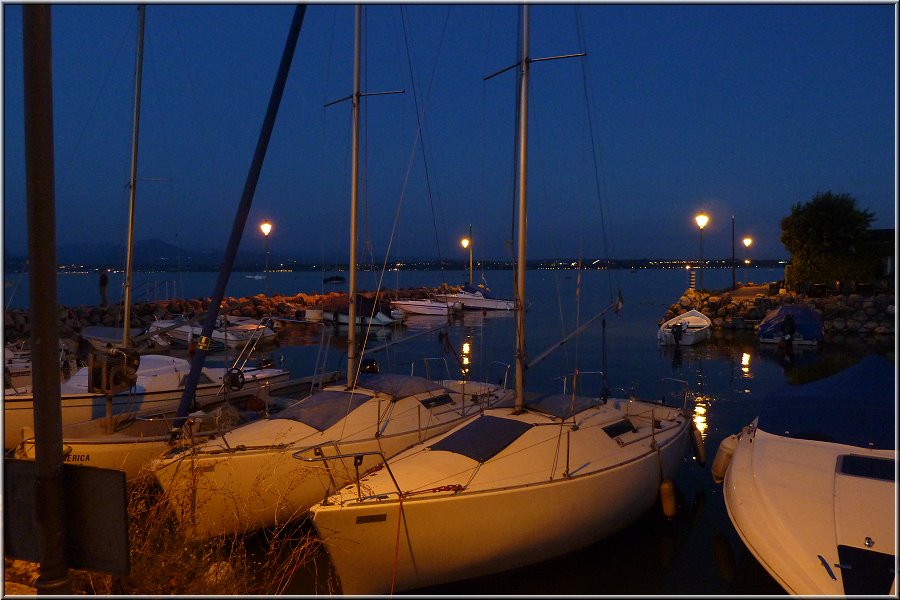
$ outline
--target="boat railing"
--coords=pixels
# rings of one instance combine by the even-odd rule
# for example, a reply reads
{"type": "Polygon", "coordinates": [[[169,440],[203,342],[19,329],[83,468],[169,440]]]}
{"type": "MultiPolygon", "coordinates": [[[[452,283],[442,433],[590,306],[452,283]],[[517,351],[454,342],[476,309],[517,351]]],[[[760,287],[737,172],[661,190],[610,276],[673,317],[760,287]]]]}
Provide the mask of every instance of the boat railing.
{"type": "MultiPolygon", "coordinates": [[[[337,486],[328,466],[328,460],[340,460],[352,458],[355,472],[355,479],[357,490],[357,501],[360,502],[375,498],[385,497],[385,494],[363,496],[360,481],[360,469],[366,456],[379,456],[381,460],[378,464],[386,469],[394,485],[398,497],[402,497],[402,492],[386,458],[381,451],[372,451],[353,453],[337,454],[326,457],[322,451],[322,447],[334,445],[336,451],[337,444],[330,442],[307,448],[291,454],[293,458],[307,462],[323,462],[331,480],[337,491],[337,486]],[[310,450],[314,453],[314,456],[307,456],[310,450]]],[[[326,496],[324,503],[328,501],[326,496]]]]}

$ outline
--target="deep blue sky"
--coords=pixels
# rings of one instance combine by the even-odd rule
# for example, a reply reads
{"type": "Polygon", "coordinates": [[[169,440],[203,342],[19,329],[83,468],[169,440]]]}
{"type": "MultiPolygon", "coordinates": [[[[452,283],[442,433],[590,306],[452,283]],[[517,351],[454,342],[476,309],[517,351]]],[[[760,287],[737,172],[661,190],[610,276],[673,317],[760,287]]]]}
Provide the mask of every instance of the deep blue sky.
{"type": "MultiPolygon", "coordinates": [[[[896,5],[844,5],[654,5],[532,5],[531,57],[587,52],[589,57],[532,64],[529,194],[529,258],[582,254],[589,258],[695,258],[699,252],[699,234],[692,215],[704,208],[712,218],[703,235],[704,257],[731,257],[731,216],[735,217],[737,239],[753,236],[752,257],[783,258],[779,223],[795,204],[823,191],[852,194],[860,207],[877,213],[874,228],[894,227],[896,216],[896,5]]],[[[404,89],[406,93],[364,100],[360,235],[380,263],[395,229],[390,258],[465,257],[457,242],[472,223],[476,258],[509,258],[512,233],[515,79],[513,70],[485,82],[484,77],[517,61],[518,6],[512,5],[376,5],[367,6],[362,89],[371,93],[404,89]],[[417,145],[414,85],[424,128],[417,145]],[[430,187],[426,182],[421,142],[426,150],[430,187]]],[[[150,5],[147,10],[136,239],[158,238],[186,247],[224,248],[245,181],[293,12],[293,5],[150,5]]],[[[309,8],[241,248],[263,250],[258,223],[268,217],[275,224],[269,243],[272,254],[305,259],[346,259],[348,242],[350,104],[323,106],[350,94],[352,87],[353,5],[313,5],[309,8]]],[[[134,5],[65,5],[52,7],[58,244],[106,239],[125,244],[137,12],[134,5]]],[[[3,5],[3,188],[4,252],[23,255],[26,249],[23,141],[21,5],[3,5]]]]}

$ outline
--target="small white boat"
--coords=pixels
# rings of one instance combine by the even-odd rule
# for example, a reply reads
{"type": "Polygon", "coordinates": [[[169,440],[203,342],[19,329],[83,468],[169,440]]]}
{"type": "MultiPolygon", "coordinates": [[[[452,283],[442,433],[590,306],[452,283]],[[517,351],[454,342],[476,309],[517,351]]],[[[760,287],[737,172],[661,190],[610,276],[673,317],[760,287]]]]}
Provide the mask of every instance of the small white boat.
{"type": "Polygon", "coordinates": [[[455,310],[461,310],[462,304],[432,299],[402,299],[390,301],[393,308],[402,310],[405,314],[426,315],[448,315],[455,310]]]}
{"type": "MultiPolygon", "coordinates": [[[[262,343],[274,341],[277,335],[272,326],[272,320],[267,318],[260,320],[243,317],[225,316],[220,316],[217,321],[210,337],[213,346],[232,348],[240,348],[246,346],[251,340],[258,340],[262,343]]],[[[158,332],[157,337],[168,338],[181,345],[187,346],[200,339],[202,331],[202,324],[183,315],[177,315],[174,319],[154,321],[147,330],[148,335],[158,332]]]]}
{"type": "Polygon", "coordinates": [[[186,527],[185,535],[195,539],[250,530],[285,522],[303,515],[311,505],[381,463],[381,456],[390,456],[476,416],[479,411],[508,397],[512,393],[501,385],[455,380],[432,381],[415,375],[361,374],[355,388],[344,384],[329,386],[275,415],[239,426],[216,438],[187,449],[175,449],[150,465],[179,521],[186,527]],[[311,466],[293,458],[294,454],[328,459],[311,466]],[[365,457],[357,463],[340,457],[348,453],[362,453],[365,457]]]}
{"type": "MultiPolygon", "coordinates": [[[[190,371],[190,362],[180,358],[163,355],[141,355],[136,382],[132,388],[112,395],[112,413],[116,415],[177,410],[181,399],[185,378],[190,371]]],[[[107,413],[107,395],[89,392],[89,367],[85,366],[76,371],[69,379],[61,384],[62,426],[70,424],[105,417],[107,413]]],[[[4,416],[4,448],[9,449],[34,435],[34,399],[31,389],[4,390],[3,412],[4,416]]],[[[203,367],[196,393],[196,403],[199,407],[222,401],[227,378],[232,377],[225,367],[203,367]]],[[[268,368],[241,371],[240,388],[228,390],[231,398],[254,395],[264,383],[289,379],[289,371],[268,368]]]]}
{"type": "Polygon", "coordinates": [[[711,334],[711,321],[707,316],[696,310],[690,310],[667,321],[661,325],[658,331],[658,341],[660,345],[670,345],[689,346],[707,340],[711,334]]]}
{"type": "Polygon", "coordinates": [[[712,467],[716,482],[724,481],[724,498],[729,516],[740,537],[759,562],[787,592],[796,596],[896,596],[896,460],[895,363],[872,355],[841,373],[803,385],[789,386],[766,397],[758,417],[742,431],[723,440],[712,467]]]}
{"type": "MultiPolygon", "coordinates": [[[[123,348],[123,329],[115,327],[95,326],[88,326],[81,329],[81,337],[90,343],[93,348],[103,351],[112,348],[123,348]]],[[[135,347],[140,353],[159,353],[171,346],[171,342],[161,334],[147,337],[136,343],[130,344],[130,347],[135,347]]],[[[130,328],[129,339],[133,340],[147,331],[146,329],[136,328],[130,328]]]]}
{"type": "Polygon", "coordinates": [[[462,305],[464,310],[492,310],[511,311],[515,309],[515,305],[514,300],[498,298],[492,295],[489,289],[482,284],[476,286],[464,285],[458,292],[451,294],[436,294],[434,299],[452,304],[458,303],[462,305]]]}

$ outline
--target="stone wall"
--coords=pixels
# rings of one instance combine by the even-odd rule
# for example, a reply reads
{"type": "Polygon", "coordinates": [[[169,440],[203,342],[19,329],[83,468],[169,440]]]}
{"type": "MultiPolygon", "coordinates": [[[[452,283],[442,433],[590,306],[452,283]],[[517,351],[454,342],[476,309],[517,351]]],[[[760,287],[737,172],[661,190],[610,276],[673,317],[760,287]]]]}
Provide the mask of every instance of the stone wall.
{"type": "Polygon", "coordinates": [[[800,304],[816,310],[823,318],[826,338],[842,335],[867,336],[895,336],[895,295],[883,293],[867,296],[856,294],[828,296],[819,298],[812,298],[792,292],[781,292],[776,295],[758,294],[743,297],[739,292],[710,293],[689,289],[667,311],[659,324],[692,309],[698,310],[712,320],[712,326],[717,329],[753,329],[764,317],[767,312],[784,304],[800,304]]]}

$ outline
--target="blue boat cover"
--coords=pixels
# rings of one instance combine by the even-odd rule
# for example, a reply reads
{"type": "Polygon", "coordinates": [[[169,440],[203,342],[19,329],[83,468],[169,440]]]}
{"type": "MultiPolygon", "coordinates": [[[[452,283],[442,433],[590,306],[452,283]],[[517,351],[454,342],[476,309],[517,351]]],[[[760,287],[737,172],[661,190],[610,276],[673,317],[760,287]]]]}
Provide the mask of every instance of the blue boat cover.
{"type": "Polygon", "coordinates": [[[791,316],[794,321],[796,333],[809,340],[822,340],[824,336],[824,326],[822,316],[814,310],[804,306],[795,304],[786,304],[768,312],[759,324],[758,329],[759,338],[779,338],[783,334],[782,325],[786,317],[791,316]]]}
{"type": "Polygon", "coordinates": [[[520,421],[487,415],[483,415],[434,444],[430,447],[432,451],[443,451],[452,452],[466,456],[478,462],[483,463],[495,456],[533,426],[520,421]]]}
{"type": "MultiPolygon", "coordinates": [[[[553,394],[551,395],[545,395],[532,399],[528,399],[525,404],[527,408],[531,409],[564,419],[569,418],[573,416],[573,401],[572,396],[563,394],[553,394]]],[[[576,396],[574,400],[574,412],[577,413],[593,406],[597,403],[597,399],[583,396],[576,396]]]]}
{"type": "Polygon", "coordinates": [[[422,377],[386,373],[384,374],[360,374],[357,380],[359,387],[367,388],[380,393],[386,393],[395,399],[428,392],[436,392],[441,394],[448,393],[447,389],[433,381],[422,377]]]}
{"type": "Polygon", "coordinates": [[[299,402],[273,415],[271,419],[289,419],[309,425],[319,431],[324,431],[371,398],[369,394],[353,393],[349,391],[331,390],[326,390],[318,392],[299,402]]]}
{"type": "Polygon", "coordinates": [[[896,441],[895,363],[882,357],[870,355],[855,365],[832,376],[802,385],[787,386],[771,394],[765,399],[758,421],[758,428],[771,434],[800,439],[818,440],[872,449],[895,450],[896,441]]]}
{"type": "MultiPolygon", "coordinates": [[[[272,418],[289,419],[304,423],[323,432],[372,397],[368,394],[355,392],[349,390],[324,390],[316,393],[276,414],[272,418]]],[[[388,394],[394,400],[412,395],[431,392],[441,395],[450,393],[446,388],[430,380],[415,376],[391,374],[360,374],[358,378],[358,387],[380,393],[388,394]]]]}

